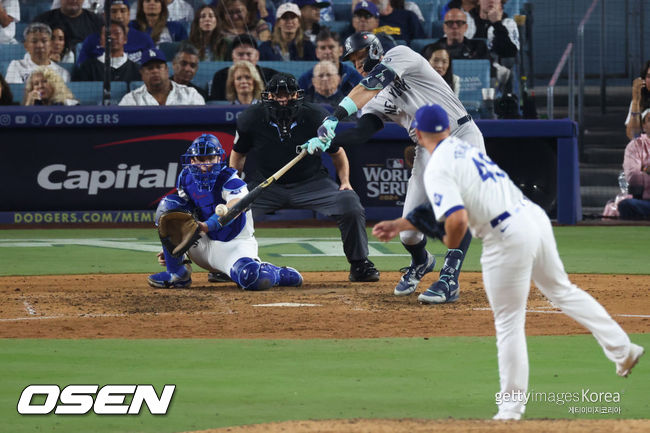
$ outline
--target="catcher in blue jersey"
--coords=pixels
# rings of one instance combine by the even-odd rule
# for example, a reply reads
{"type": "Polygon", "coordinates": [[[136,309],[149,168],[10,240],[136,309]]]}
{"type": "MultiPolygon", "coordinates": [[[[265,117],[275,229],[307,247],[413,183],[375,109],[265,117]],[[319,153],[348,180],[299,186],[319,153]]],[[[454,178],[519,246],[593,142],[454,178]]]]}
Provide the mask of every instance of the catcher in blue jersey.
{"type": "Polygon", "coordinates": [[[299,272],[291,267],[279,267],[258,259],[258,245],[254,236],[253,219],[250,211],[244,212],[223,227],[219,222],[219,217],[248,193],[246,183],[237,176],[237,171],[225,165],[225,152],[217,138],[210,134],[203,134],[195,139],[181,158],[182,169],[177,182],[178,193],[166,196],[158,206],[155,220],[161,234],[163,249],[158,255],[159,261],[167,270],[148,276],[149,285],[159,288],[188,288],[191,284],[191,266],[185,262],[183,254],[178,255],[168,241],[173,235],[162,234],[163,220],[170,214],[192,213],[199,221],[192,220],[196,227],[195,238],[191,239],[194,243],[187,251],[189,258],[199,266],[211,272],[222,272],[229,275],[243,290],[264,290],[274,286],[301,286],[303,279],[299,272]]]}

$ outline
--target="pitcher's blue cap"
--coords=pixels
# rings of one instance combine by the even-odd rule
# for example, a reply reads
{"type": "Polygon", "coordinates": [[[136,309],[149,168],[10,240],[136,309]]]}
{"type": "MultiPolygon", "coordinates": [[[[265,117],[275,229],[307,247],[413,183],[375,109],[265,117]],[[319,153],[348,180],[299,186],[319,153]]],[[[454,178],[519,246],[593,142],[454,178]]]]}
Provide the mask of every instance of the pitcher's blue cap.
{"type": "Polygon", "coordinates": [[[449,121],[448,116],[444,109],[439,104],[431,104],[420,107],[417,111],[411,126],[423,132],[434,133],[438,133],[443,131],[449,127],[449,121]]]}

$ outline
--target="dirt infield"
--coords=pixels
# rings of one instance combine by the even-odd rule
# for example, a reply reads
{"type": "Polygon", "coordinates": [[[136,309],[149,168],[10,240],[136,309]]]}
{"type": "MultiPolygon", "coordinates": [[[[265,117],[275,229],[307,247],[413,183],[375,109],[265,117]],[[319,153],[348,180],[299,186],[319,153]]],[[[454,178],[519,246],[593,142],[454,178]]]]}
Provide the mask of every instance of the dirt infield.
{"type": "MultiPolygon", "coordinates": [[[[479,273],[464,272],[461,277],[461,299],[455,304],[435,306],[418,305],[415,296],[399,298],[391,294],[400,273],[384,271],[380,282],[368,284],[350,283],[345,272],[313,272],[304,274],[305,282],[301,288],[277,288],[264,292],[244,292],[231,283],[208,284],[206,273],[193,274],[193,288],[185,290],[152,289],[146,285],[146,274],[13,277],[0,277],[0,338],[262,338],[277,339],[472,336],[494,336],[493,322],[479,273]]],[[[299,433],[326,432],[392,432],[399,433],[441,430],[453,432],[548,431],[595,432],[650,431],[650,421],[630,420],[569,421],[557,420],[530,420],[515,425],[475,420],[412,420],[355,420],[301,421],[209,430],[216,433],[294,432],[299,433]]],[[[602,303],[628,333],[650,333],[650,297],[647,292],[650,276],[576,274],[571,279],[602,303]]],[[[559,335],[588,333],[585,329],[557,311],[535,288],[528,299],[527,335],[559,335]]],[[[429,274],[421,284],[424,288],[434,279],[429,274]]]]}

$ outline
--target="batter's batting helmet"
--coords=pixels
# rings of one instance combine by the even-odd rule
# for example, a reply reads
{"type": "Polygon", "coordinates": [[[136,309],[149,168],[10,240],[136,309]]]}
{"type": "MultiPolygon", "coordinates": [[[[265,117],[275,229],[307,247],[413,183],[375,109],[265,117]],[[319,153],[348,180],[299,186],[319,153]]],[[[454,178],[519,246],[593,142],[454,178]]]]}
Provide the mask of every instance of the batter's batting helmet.
{"type": "Polygon", "coordinates": [[[354,33],[345,40],[344,47],[343,60],[346,61],[354,53],[362,50],[367,49],[367,56],[364,63],[364,71],[369,72],[379,63],[384,53],[383,47],[377,36],[368,32],[361,32],[357,33],[354,33]]]}
{"type": "Polygon", "coordinates": [[[193,141],[181,158],[182,165],[187,169],[196,183],[200,191],[211,191],[215,184],[218,175],[225,167],[225,152],[218,139],[213,134],[202,134],[193,141]],[[208,157],[216,157],[216,162],[210,161],[211,162],[203,161],[208,157]]]}

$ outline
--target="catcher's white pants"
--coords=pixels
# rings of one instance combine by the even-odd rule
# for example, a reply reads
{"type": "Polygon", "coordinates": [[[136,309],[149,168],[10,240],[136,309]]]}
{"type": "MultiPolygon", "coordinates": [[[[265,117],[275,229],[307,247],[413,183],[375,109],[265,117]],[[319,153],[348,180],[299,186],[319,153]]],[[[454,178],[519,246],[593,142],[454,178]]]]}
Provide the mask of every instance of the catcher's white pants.
{"type": "MultiPolygon", "coordinates": [[[[481,262],[485,289],[494,316],[496,333],[501,394],[516,397],[527,392],[529,371],[525,331],[525,312],[531,277],[539,289],[553,304],[590,331],[598,341],[607,357],[614,362],[622,362],[628,354],[630,345],[629,337],[593,297],[570,282],[560,259],[549,219],[543,209],[526,199],[517,209],[509,211],[512,215],[494,228],[490,228],[484,236],[481,262]]],[[[511,401],[500,404],[498,410],[523,414],[525,407],[524,401],[511,401]]]]}
{"type": "MultiPolygon", "coordinates": [[[[403,218],[410,212],[418,206],[427,202],[426,192],[423,180],[423,175],[428,162],[430,158],[430,153],[420,145],[416,145],[416,149],[413,166],[408,184],[402,215],[403,218]]],[[[478,148],[485,154],[485,146],[482,134],[474,122],[470,121],[462,125],[452,132],[452,136],[459,138],[473,146],[478,148]]],[[[404,244],[411,245],[415,245],[422,241],[424,236],[421,232],[414,230],[400,232],[400,239],[404,244]]]]}
{"type": "Polygon", "coordinates": [[[230,270],[236,261],[241,258],[247,257],[259,260],[258,253],[258,244],[254,235],[253,219],[251,211],[247,211],[246,216],[246,223],[239,235],[227,242],[216,241],[209,238],[203,233],[196,246],[193,246],[188,252],[190,259],[199,266],[211,272],[219,271],[230,275],[230,270]]]}

